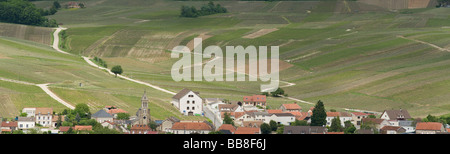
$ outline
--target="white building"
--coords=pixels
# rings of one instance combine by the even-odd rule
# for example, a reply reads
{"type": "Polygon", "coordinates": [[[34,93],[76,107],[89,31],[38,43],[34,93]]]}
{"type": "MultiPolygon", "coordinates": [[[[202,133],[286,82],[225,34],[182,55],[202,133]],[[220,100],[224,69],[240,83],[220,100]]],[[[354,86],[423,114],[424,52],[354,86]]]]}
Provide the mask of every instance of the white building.
{"type": "Polygon", "coordinates": [[[18,129],[23,130],[31,129],[35,127],[35,121],[34,117],[19,117],[18,120],[18,129]]]}
{"type": "Polygon", "coordinates": [[[327,112],[327,116],[326,119],[327,121],[326,126],[331,126],[332,120],[337,117],[339,116],[339,120],[340,120],[342,126],[344,127],[345,125],[345,121],[351,121],[352,119],[352,115],[350,113],[342,112],[327,112]]]}
{"type": "MultiPolygon", "coordinates": [[[[273,113],[272,115],[271,113],[270,119],[278,123],[279,124],[285,125],[289,125],[293,122],[295,122],[295,116],[293,114],[289,113],[273,113]]],[[[268,123],[271,121],[269,120],[267,123],[268,123]]]]}
{"type": "Polygon", "coordinates": [[[203,101],[198,92],[194,92],[190,90],[185,88],[178,93],[172,97],[172,102],[171,102],[183,115],[187,115],[191,116],[196,115],[203,115],[203,101]]]}
{"type": "Polygon", "coordinates": [[[45,127],[49,127],[52,126],[53,110],[52,108],[29,108],[27,107],[22,110],[23,113],[27,113],[27,117],[34,117],[36,123],[40,125],[45,127]]]}

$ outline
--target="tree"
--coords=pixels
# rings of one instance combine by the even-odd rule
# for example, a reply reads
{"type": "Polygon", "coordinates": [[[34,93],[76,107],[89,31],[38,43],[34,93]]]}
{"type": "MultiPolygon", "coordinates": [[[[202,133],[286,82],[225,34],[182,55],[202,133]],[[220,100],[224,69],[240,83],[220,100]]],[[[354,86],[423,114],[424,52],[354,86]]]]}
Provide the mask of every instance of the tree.
{"type": "Polygon", "coordinates": [[[223,123],[226,124],[230,124],[234,126],[234,122],[229,115],[229,113],[224,113],[224,118],[223,123]]]}
{"type": "Polygon", "coordinates": [[[271,92],[272,97],[278,97],[285,94],[283,89],[279,88],[273,92],[271,92]]]}
{"type": "Polygon", "coordinates": [[[130,116],[128,113],[118,113],[117,115],[117,119],[120,120],[129,120],[130,116]]]}
{"type": "Polygon", "coordinates": [[[117,78],[117,74],[122,74],[123,72],[123,70],[121,66],[119,65],[115,65],[117,66],[112,67],[111,72],[113,72],[117,78]]]}
{"type": "Polygon", "coordinates": [[[60,128],[58,127],[62,126],[62,115],[60,114],[58,114],[58,119],[56,124],[56,128],[60,128]]]}
{"type": "Polygon", "coordinates": [[[262,125],[261,123],[260,130],[261,128],[261,133],[264,134],[270,134],[272,130],[272,129],[269,124],[265,123],[263,123],[262,125]]]}
{"type": "Polygon", "coordinates": [[[272,131],[276,131],[278,127],[278,125],[276,121],[272,120],[270,120],[269,124],[271,128],[272,131]]]}
{"type": "Polygon", "coordinates": [[[308,125],[307,121],[303,120],[297,120],[296,118],[295,122],[291,123],[291,126],[308,126],[308,125]]]}
{"type": "Polygon", "coordinates": [[[77,123],[80,123],[81,119],[80,115],[78,114],[80,113],[76,113],[76,115],[75,119],[77,123]]]}
{"type": "Polygon", "coordinates": [[[78,4],[80,8],[85,8],[85,5],[82,3],[80,3],[78,4]]]}
{"type": "Polygon", "coordinates": [[[344,130],[344,134],[354,134],[356,130],[356,127],[350,122],[352,121],[345,121],[344,124],[345,125],[344,130]]]}
{"type": "Polygon", "coordinates": [[[322,101],[320,99],[316,104],[312,112],[313,112],[312,116],[311,117],[311,126],[322,126],[326,125],[326,113],[324,105],[322,101]]]}
{"type": "Polygon", "coordinates": [[[58,1],[54,1],[53,3],[53,7],[57,9],[60,9],[61,7],[60,3],[58,1]]]}
{"type": "Polygon", "coordinates": [[[278,126],[277,133],[278,134],[283,134],[284,132],[284,125],[279,127],[278,126]]]}
{"type": "Polygon", "coordinates": [[[23,112],[21,113],[20,113],[19,117],[27,117],[27,113],[23,112]]]}
{"type": "Polygon", "coordinates": [[[333,119],[332,120],[331,124],[330,129],[327,130],[330,132],[343,132],[344,129],[341,124],[340,117],[338,116],[333,119]]]}
{"type": "Polygon", "coordinates": [[[77,104],[75,107],[74,112],[78,114],[80,114],[78,115],[82,118],[89,118],[87,119],[91,118],[87,115],[90,115],[90,110],[88,105],[83,103],[79,103],[81,104],[77,104]]]}
{"type": "Polygon", "coordinates": [[[218,131],[212,131],[207,134],[224,134],[222,132],[218,131]]]}

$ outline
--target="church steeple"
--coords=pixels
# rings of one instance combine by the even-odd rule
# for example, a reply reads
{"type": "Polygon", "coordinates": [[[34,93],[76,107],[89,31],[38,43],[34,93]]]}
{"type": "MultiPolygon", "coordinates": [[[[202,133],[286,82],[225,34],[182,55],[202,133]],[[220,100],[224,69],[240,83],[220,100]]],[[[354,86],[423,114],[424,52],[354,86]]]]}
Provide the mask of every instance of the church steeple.
{"type": "Polygon", "coordinates": [[[150,112],[148,106],[148,100],[149,102],[147,95],[146,97],[146,92],[144,89],[144,93],[141,99],[141,107],[138,111],[137,115],[138,119],[138,124],[141,125],[148,125],[148,124],[150,120],[150,112]]]}

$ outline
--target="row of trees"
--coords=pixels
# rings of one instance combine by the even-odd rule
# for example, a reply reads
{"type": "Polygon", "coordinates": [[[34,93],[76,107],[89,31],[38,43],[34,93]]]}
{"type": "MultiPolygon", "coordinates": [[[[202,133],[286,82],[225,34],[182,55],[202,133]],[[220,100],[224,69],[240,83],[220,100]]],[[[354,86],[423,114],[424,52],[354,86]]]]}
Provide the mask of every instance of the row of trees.
{"type": "Polygon", "coordinates": [[[94,57],[93,61],[94,59],[94,63],[95,62],[101,66],[107,68],[107,64],[106,61],[105,61],[100,58],[96,57],[94,57]]]}
{"type": "Polygon", "coordinates": [[[46,10],[40,9],[35,7],[35,5],[28,1],[22,0],[0,0],[0,21],[3,22],[22,24],[38,26],[51,27],[56,27],[57,25],[56,20],[52,19],[49,19],[43,16],[56,13],[55,9],[46,10]]]}
{"type": "Polygon", "coordinates": [[[210,1],[207,5],[203,5],[200,10],[198,10],[193,6],[190,7],[188,6],[183,5],[181,8],[181,17],[188,17],[195,18],[200,16],[204,16],[213,14],[222,13],[226,13],[228,12],[226,8],[222,7],[220,4],[216,4],[216,5],[212,2],[210,1]]]}

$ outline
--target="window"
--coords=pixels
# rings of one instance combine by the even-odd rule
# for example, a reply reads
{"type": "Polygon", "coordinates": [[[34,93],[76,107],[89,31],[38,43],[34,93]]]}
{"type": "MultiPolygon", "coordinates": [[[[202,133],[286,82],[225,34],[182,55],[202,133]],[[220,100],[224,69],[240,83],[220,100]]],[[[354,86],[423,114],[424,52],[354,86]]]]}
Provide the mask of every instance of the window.
{"type": "Polygon", "coordinates": [[[192,104],[195,104],[195,101],[192,101],[192,104]]]}
{"type": "Polygon", "coordinates": [[[189,102],[191,101],[187,101],[187,104],[191,103],[189,102]]]}
{"type": "Polygon", "coordinates": [[[195,107],[192,107],[192,110],[195,110],[195,107]]]}
{"type": "Polygon", "coordinates": [[[189,110],[189,107],[187,107],[187,110],[189,110]]]}

